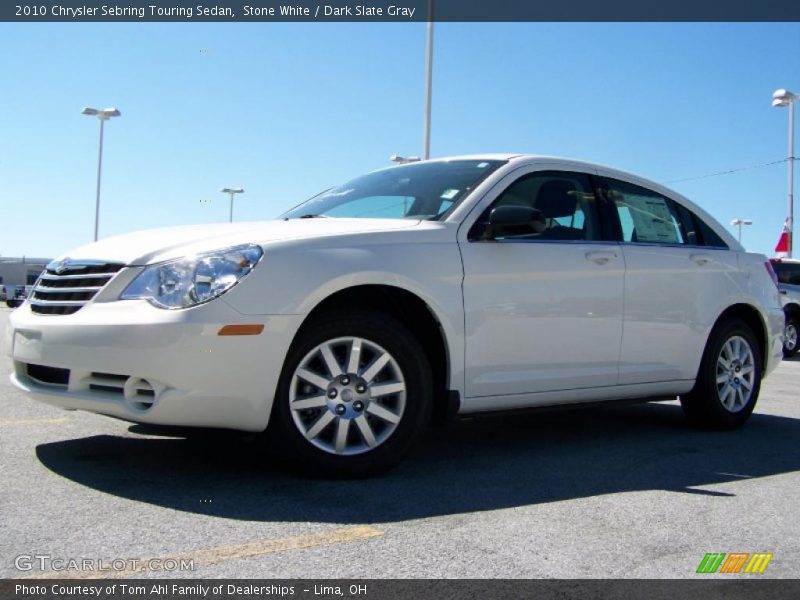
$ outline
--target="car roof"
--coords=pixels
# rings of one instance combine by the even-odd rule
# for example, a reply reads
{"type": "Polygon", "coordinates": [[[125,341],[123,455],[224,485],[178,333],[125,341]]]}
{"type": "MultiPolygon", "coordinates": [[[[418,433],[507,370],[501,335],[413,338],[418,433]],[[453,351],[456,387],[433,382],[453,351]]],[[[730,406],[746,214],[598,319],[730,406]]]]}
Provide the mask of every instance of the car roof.
{"type": "Polygon", "coordinates": [[[551,162],[568,163],[578,166],[594,169],[613,170],[620,173],[624,173],[633,177],[642,178],[634,173],[627,173],[611,166],[567,157],[542,154],[510,153],[482,153],[480,154],[471,154],[447,156],[428,159],[431,162],[444,162],[458,160],[501,160],[512,161],[521,163],[530,162],[551,162]]]}
{"type": "Polygon", "coordinates": [[[608,175],[620,177],[630,180],[638,181],[645,185],[656,185],[673,194],[681,195],[662,184],[637,174],[604,164],[553,155],[516,153],[488,153],[486,154],[475,154],[448,156],[429,159],[429,162],[445,162],[459,160],[502,160],[512,162],[519,165],[538,162],[555,162],[582,170],[596,170],[608,175]]]}

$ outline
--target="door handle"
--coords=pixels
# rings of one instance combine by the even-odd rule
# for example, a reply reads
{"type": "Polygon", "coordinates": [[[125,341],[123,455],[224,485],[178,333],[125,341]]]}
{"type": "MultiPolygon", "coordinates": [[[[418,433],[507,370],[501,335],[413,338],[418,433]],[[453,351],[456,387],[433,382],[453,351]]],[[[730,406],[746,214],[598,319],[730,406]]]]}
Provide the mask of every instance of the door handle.
{"type": "Polygon", "coordinates": [[[690,256],[690,260],[701,266],[705,265],[712,262],[712,258],[708,255],[704,254],[694,254],[690,256]]]}
{"type": "Polygon", "coordinates": [[[593,251],[585,253],[585,258],[589,261],[593,262],[599,265],[603,265],[617,259],[617,253],[609,251],[593,251]]]}

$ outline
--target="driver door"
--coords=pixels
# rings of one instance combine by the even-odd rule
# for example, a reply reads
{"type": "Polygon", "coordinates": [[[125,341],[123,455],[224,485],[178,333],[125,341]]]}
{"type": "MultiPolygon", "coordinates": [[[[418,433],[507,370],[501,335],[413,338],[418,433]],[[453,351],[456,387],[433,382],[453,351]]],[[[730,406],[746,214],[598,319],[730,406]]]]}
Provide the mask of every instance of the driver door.
{"type": "MultiPolygon", "coordinates": [[[[589,175],[578,172],[551,170],[530,172],[524,175],[513,174],[498,186],[502,190],[470,228],[466,240],[460,243],[464,269],[463,285],[466,335],[465,364],[467,398],[528,394],[616,385],[622,333],[624,277],[624,262],[617,243],[603,234],[599,205],[589,175]],[[539,210],[544,222],[535,232],[485,239],[484,226],[493,207],[509,205],[527,206],[539,210]]],[[[523,404],[536,405],[535,397],[523,404]]]]}

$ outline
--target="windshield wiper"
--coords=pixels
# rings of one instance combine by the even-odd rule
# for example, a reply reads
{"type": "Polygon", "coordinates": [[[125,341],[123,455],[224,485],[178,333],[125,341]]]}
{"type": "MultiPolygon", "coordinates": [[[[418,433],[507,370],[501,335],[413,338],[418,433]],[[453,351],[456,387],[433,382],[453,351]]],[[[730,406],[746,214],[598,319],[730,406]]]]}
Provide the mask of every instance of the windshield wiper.
{"type": "MultiPolygon", "coordinates": [[[[322,214],[304,214],[298,217],[292,217],[295,218],[301,219],[322,218],[330,218],[326,215],[322,214]]],[[[283,219],[286,221],[290,220],[290,216],[283,219]]]]}

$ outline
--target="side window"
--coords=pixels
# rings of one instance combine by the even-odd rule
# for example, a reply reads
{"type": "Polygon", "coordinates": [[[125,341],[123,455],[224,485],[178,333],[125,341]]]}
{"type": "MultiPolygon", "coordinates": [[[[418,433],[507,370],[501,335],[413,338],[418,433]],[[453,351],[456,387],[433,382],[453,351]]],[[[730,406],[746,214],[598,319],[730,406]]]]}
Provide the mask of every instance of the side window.
{"type": "Polygon", "coordinates": [[[704,222],[695,215],[695,221],[697,222],[699,231],[702,237],[703,245],[718,248],[728,248],[727,244],[704,222]]]}
{"type": "Polygon", "coordinates": [[[588,176],[581,173],[554,171],[542,171],[523,176],[508,187],[483,214],[480,221],[487,222],[492,209],[502,206],[522,206],[537,209],[539,218],[534,224],[536,232],[519,235],[508,235],[501,239],[513,238],[534,241],[576,241],[601,239],[596,200],[588,176]]]}
{"type": "Polygon", "coordinates": [[[636,243],[695,244],[697,236],[692,223],[690,231],[686,227],[685,221],[691,222],[691,215],[671,200],[653,191],[623,181],[605,179],[605,193],[617,211],[622,234],[622,241],[636,243]],[[684,210],[686,215],[681,216],[680,210],[684,210]]]}
{"type": "Polygon", "coordinates": [[[774,261],[772,265],[781,284],[800,285],[800,264],[780,262],[774,261]]]}
{"type": "Polygon", "coordinates": [[[702,238],[698,231],[697,223],[699,222],[695,215],[683,206],[674,202],[673,202],[679,216],[682,231],[685,239],[685,243],[689,245],[698,246],[702,245],[702,238]]]}

